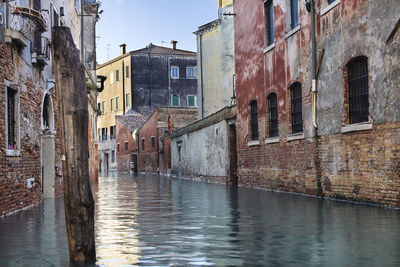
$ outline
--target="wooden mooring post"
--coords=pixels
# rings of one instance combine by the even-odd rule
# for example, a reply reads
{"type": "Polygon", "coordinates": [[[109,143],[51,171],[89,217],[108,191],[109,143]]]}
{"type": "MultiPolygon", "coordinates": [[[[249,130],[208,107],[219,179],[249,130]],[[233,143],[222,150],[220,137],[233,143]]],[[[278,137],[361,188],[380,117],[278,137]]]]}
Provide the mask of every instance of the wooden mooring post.
{"type": "Polygon", "coordinates": [[[67,230],[70,260],[74,263],[95,263],[96,258],[95,249],[94,222],[94,202],[89,181],[88,158],[89,153],[88,144],[88,102],[84,68],[80,60],[79,52],[75,46],[69,27],[54,27],[52,30],[52,47],[53,70],[55,78],[57,100],[59,111],[59,128],[61,135],[63,166],[64,194],[66,225],[67,230]]]}

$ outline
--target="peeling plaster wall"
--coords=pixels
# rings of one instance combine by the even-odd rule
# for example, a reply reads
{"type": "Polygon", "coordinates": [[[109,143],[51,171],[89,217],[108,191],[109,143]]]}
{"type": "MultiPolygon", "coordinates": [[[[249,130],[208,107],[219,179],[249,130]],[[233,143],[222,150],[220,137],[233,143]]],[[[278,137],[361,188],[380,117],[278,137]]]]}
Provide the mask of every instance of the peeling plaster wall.
{"type": "Polygon", "coordinates": [[[233,92],[233,76],[235,72],[234,37],[233,16],[223,16],[224,13],[233,13],[233,4],[219,9],[219,19],[213,22],[211,26],[206,26],[206,29],[200,28],[197,34],[198,62],[198,70],[199,76],[198,80],[199,104],[200,110],[203,106],[203,112],[199,111],[199,119],[206,117],[224,107],[229,106],[233,92]],[[201,74],[203,74],[203,78],[201,81],[201,74]],[[201,100],[204,103],[201,105],[201,100]]]}
{"type": "Polygon", "coordinates": [[[394,100],[399,98],[399,64],[398,41],[394,40],[388,46],[385,42],[399,17],[400,7],[398,0],[383,0],[381,1],[356,1],[352,4],[344,2],[320,17],[320,34],[318,39],[319,49],[325,49],[325,54],[321,66],[320,75],[318,81],[318,123],[319,127],[318,134],[323,135],[335,134],[341,132],[341,127],[345,124],[343,120],[344,104],[343,86],[345,82],[344,73],[344,66],[354,57],[362,55],[368,57],[370,119],[375,124],[399,121],[400,117],[400,104],[394,100]]]}
{"type": "Polygon", "coordinates": [[[182,135],[182,136],[172,139],[171,147],[172,169],[172,173],[175,175],[187,177],[198,177],[202,176],[211,177],[222,177],[224,180],[228,174],[229,168],[228,123],[224,120],[202,129],[182,135]],[[179,161],[178,152],[178,146],[181,146],[181,161],[179,161]]]}

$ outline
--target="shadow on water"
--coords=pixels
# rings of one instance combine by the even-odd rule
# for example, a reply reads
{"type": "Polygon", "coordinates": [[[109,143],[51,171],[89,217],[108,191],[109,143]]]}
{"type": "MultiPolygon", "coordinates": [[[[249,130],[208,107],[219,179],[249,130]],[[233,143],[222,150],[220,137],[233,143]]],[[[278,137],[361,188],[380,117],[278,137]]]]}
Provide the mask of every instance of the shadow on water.
{"type": "MultiPolygon", "coordinates": [[[[150,265],[272,265],[281,266],[292,265],[367,266],[400,265],[400,211],[347,203],[253,189],[211,184],[151,175],[132,175],[110,173],[93,186],[93,192],[96,202],[96,241],[97,265],[104,266],[150,265]]],[[[69,266],[62,197],[55,200],[44,200],[40,206],[0,219],[0,266],[69,266]]]]}

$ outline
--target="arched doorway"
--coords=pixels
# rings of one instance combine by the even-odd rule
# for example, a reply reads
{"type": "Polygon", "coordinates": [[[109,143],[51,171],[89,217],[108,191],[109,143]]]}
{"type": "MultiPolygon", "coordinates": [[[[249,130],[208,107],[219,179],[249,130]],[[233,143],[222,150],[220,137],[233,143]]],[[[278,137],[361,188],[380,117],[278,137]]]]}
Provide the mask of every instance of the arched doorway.
{"type": "Polygon", "coordinates": [[[54,116],[53,105],[51,95],[48,91],[43,97],[42,105],[41,120],[41,159],[42,181],[42,198],[51,198],[55,197],[55,190],[54,186],[55,180],[55,141],[54,120],[54,116]]]}

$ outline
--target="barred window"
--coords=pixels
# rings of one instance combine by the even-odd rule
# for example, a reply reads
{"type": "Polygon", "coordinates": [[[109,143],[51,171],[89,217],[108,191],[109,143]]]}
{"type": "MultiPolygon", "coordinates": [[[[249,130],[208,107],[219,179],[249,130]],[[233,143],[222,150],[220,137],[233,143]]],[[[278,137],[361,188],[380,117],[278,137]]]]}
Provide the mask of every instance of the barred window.
{"type": "Polygon", "coordinates": [[[13,89],[9,88],[7,88],[7,116],[8,136],[8,149],[17,149],[16,144],[17,146],[16,133],[17,128],[16,115],[16,93],[13,89]]]}
{"type": "Polygon", "coordinates": [[[303,132],[302,110],[302,99],[301,84],[299,83],[295,83],[291,86],[290,90],[291,92],[291,106],[292,126],[292,133],[298,133],[303,132]]]}
{"type": "Polygon", "coordinates": [[[269,126],[269,137],[277,137],[278,135],[278,118],[277,99],[277,95],[274,93],[270,93],[267,98],[268,102],[268,106],[269,126]]]}
{"type": "Polygon", "coordinates": [[[349,106],[349,118],[350,124],[363,122],[368,121],[369,113],[369,104],[368,81],[368,61],[367,57],[361,56],[353,59],[348,63],[348,84],[349,106]]]}
{"type": "Polygon", "coordinates": [[[250,102],[251,121],[251,140],[258,140],[258,113],[257,102],[258,101],[254,100],[250,102]]]}

